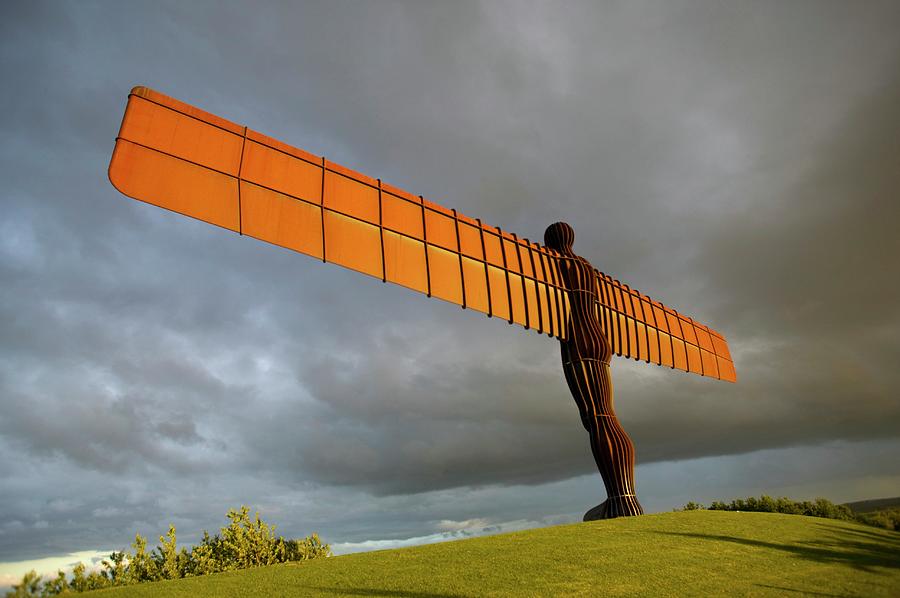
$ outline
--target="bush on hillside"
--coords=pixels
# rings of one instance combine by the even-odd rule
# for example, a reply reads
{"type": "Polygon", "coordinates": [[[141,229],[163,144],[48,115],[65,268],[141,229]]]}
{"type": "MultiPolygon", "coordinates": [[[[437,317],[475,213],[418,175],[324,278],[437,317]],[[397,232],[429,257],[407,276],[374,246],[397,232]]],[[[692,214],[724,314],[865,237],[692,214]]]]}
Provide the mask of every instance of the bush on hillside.
{"type": "Polygon", "coordinates": [[[189,550],[177,547],[176,528],[170,524],[168,534],[159,537],[160,545],[148,552],[146,539],[137,533],[132,546],[133,552],[113,552],[101,564],[102,570],[89,572],[83,563],[76,564],[70,579],[60,570],[56,577],[45,581],[34,571],[25,574],[21,582],[6,594],[6,598],[32,598],[53,596],[70,592],[81,592],[108,587],[201,575],[295,561],[301,561],[331,556],[330,546],[322,542],[315,533],[301,540],[283,538],[274,534],[275,527],[262,522],[258,512],[251,519],[249,507],[243,506],[239,510],[231,509],[226,515],[231,522],[213,537],[204,530],[201,542],[189,550]]]}
{"type": "MultiPolygon", "coordinates": [[[[728,503],[721,501],[713,501],[707,509],[712,510],[758,512],[769,512],[802,515],[852,521],[890,530],[900,531],[900,508],[892,508],[864,513],[854,513],[847,505],[837,505],[824,498],[818,498],[813,501],[795,501],[785,497],[774,499],[766,495],[756,498],[736,499],[728,503]]],[[[680,509],[686,511],[704,509],[703,505],[690,501],[680,509]]]]}
{"type": "Polygon", "coordinates": [[[785,497],[774,499],[764,494],[759,498],[751,497],[744,499],[736,499],[728,503],[713,501],[708,510],[740,511],[753,512],[771,512],[802,515],[843,520],[855,520],[853,513],[846,505],[836,505],[825,498],[818,498],[814,501],[794,501],[785,497]]]}
{"type": "Polygon", "coordinates": [[[900,508],[892,508],[856,514],[856,519],[861,522],[873,526],[896,531],[900,531],[900,508]]]}

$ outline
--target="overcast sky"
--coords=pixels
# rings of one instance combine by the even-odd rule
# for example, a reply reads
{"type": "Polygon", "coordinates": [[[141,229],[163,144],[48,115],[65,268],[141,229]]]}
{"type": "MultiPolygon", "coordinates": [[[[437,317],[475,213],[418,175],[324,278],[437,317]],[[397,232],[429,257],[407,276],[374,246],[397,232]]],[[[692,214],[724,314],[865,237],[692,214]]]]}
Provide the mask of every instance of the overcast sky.
{"type": "Polygon", "coordinates": [[[130,87],[139,83],[534,240],[556,219],[575,225],[575,250],[601,270],[726,334],[740,380],[734,385],[624,359],[613,360],[617,414],[637,445],[637,492],[647,511],[763,493],[841,501],[900,495],[900,234],[900,5],[896,2],[666,2],[651,3],[419,2],[224,3],[4,2],[0,5],[0,182],[0,564],[0,585],[20,576],[21,561],[124,548],[138,531],[154,540],[173,521],[185,542],[222,526],[226,509],[248,503],[289,537],[317,531],[342,552],[575,520],[605,497],[578,414],[561,372],[558,342],[415,293],[125,198],[107,180],[107,167],[130,87]]]}

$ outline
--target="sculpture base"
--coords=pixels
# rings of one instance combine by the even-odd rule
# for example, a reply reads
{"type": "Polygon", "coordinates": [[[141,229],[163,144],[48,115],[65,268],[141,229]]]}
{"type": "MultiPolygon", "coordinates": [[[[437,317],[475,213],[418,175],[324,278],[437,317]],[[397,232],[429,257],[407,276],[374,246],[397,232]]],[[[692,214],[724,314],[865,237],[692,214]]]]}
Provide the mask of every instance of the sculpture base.
{"type": "Polygon", "coordinates": [[[641,506],[635,496],[619,496],[617,497],[608,499],[587,511],[583,518],[584,522],[621,517],[642,515],[643,511],[641,506]]]}

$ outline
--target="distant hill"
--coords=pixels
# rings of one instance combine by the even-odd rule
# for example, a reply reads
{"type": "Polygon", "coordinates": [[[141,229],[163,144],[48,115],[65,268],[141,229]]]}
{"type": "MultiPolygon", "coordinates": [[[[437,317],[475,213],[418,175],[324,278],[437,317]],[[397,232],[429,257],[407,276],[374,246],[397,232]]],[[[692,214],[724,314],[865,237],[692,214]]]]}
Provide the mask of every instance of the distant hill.
{"type": "Polygon", "coordinates": [[[402,549],[353,554],[275,566],[101,590],[96,594],[111,597],[330,596],[385,596],[443,598],[478,596],[643,596],[663,597],[700,596],[900,596],[900,533],[843,521],[770,513],[695,510],[566,525],[402,549]]]}
{"type": "Polygon", "coordinates": [[[848,507],[855,513],[867,513],[875,511],[893,508],[900,508],[900,497],[888,498],[874,499],[844,503],[848,507]]]}

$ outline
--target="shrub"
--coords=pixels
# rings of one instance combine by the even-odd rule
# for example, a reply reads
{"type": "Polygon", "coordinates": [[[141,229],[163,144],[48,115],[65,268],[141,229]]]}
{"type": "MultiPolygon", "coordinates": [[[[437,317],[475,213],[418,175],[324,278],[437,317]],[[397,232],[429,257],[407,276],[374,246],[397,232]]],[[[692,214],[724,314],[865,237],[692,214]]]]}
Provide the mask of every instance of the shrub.
{"type": "Polygon", "coordinates": [[[286,561],[302,561],[330,556],[331,554],[330,545],[322,543],[316,532],[301,540],[285,540],[286,561]]]}
{"type": "Polygon", "coordinates": [[[257,512],[254,519],[250,519],[248,507],[242,506],[240,511],[230,509],[226,516],[232,521],[229,525],[221,530],[221,560],[225,570],[238,569],[269,565],[285,561],[284,540],[274,536],[274,526],[270,526],[263,522],[257,512]]]}

